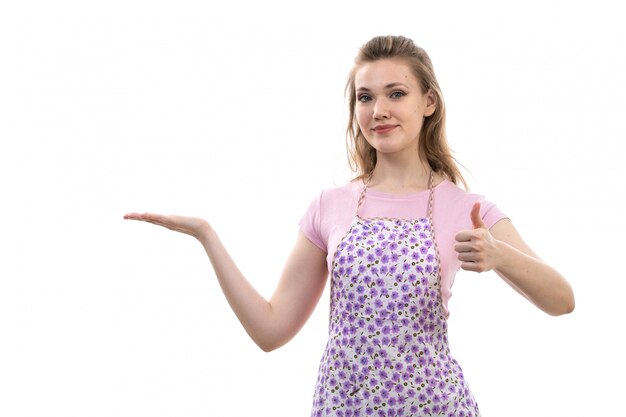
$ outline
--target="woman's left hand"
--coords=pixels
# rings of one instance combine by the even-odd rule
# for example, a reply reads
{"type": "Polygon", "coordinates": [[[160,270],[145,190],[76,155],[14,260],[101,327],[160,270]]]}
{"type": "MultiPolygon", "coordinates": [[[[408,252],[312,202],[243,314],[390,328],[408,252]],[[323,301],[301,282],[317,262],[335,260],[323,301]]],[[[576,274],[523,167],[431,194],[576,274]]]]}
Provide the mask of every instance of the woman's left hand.
{"type": "Polygon", "coordinates": [[[458,243],[454,244],[454,249],[458,254],[458,258],[461,262],[461,269],[477,272],[485,272],[496,268],[499,257],[498,242],[491,234],[479,215],[480,207],[480,203],[476,202],[472,208],[470,216],[474,229],[461,231],[455,235],[455,239],[458,243]]]}

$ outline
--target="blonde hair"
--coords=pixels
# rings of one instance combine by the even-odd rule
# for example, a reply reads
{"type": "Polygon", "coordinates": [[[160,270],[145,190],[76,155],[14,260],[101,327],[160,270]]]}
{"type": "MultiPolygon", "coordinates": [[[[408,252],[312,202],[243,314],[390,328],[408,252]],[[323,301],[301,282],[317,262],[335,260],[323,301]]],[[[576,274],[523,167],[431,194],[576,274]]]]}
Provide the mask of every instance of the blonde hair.
{"type": "Polygon", "coordinates": [[[347,148],[350,168],[359,175],[356,179],[366,178],[373,170],[377,162],[376,151],[366,140],[357,122],[355,111],[356,100],[355,85],[355,75],[362,64],[384,59],[400,58],[408,64],[419,83],[423,93],[431,91],[436,99],[436,108],[433,114],[424,120],[420,134],[418,148],[418,153],[429,165],[434,172],[444,175],[447,179],[456,184],[460,182],[467,188],[467,184],[460,172],[451,153],[446,137],[445,122],[445,107],[442,93],[434,72],[432,62],[424,49],[415,45],[411,39],[401,36],[379,36],[372,39],[361,47],[355,60],[355,64],[350,72],[345,91],[349,98],[349,119],[347,131],[347,148]]]}

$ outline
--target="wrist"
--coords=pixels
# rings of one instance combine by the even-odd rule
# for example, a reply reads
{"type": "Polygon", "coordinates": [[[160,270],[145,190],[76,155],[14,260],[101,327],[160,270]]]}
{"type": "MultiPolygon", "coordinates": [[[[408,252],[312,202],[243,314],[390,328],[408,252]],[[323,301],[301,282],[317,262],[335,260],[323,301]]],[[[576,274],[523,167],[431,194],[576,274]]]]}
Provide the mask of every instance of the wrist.
{"type": "Polygon", "coordinates": [[[211,235],[215,233],[209,222],[205,221],[204,221],[198,229],[196,235],[194,236],[198,240],[203,244],[209,239],[211,235]]]}
{"type": "Polygon", "coordinates": [[[496,253],[495,260],[493,269],[500,272],[504,269],[506,269],[508,263],[510,258],[510,252],[512,248],[511,246],[504,242],[499,240],[495,240],[496,253]]]}

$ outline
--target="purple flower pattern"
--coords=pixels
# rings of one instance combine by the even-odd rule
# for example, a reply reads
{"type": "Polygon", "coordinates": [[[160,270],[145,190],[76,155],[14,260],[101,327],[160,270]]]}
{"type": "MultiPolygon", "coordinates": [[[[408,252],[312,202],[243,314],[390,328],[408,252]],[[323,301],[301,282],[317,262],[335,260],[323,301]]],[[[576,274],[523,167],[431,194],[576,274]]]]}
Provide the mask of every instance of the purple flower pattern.
{"type": "Polygon", "coordinates": [[[430,218],[407,220],[380,218],[362,218],[357,216],[335,252],[332,270],[329,340],[321,362],[315,392],[312,417],[367,416],[450,416],[479,417],[479,411],[458,363],[449,353],[447,326],[441,299],[438,262],[430,218]]]}

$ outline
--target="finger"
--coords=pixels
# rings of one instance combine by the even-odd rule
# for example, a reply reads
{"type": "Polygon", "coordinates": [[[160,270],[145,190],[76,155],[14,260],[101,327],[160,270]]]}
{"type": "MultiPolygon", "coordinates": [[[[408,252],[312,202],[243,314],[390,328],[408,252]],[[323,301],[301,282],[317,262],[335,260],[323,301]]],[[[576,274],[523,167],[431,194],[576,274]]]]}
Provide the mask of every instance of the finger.
{"type": "Polygon", "coordinates": [[[463,243],[458,243],[454,245],[454,249],[457,253],[470,252],[475,250],[474,248],[470,243],[466,242],[461,242],[463,243]]]}
{"type": "Polygon", "coordinates": [[[480,216],[480,202],[476,202],[473,206],[470,215],[472,223],[474,229],[482,228],[487,229],[486,225],[485,224],[480,216]]]}
{"type": "Polygon", "coordinates": [[[140,213],[132,212],[134,213],[129,213],[125,214],[123,218],[125,219],[134,220],[142,220],[145,214],[146,213],[140,213]]]}
{"type": "Polygon", "coordinates": [[[137,213],[131,213],[123,218],[130,220],[142,221],[145,222],[163,227],[173,230],[178,230],[170,217],[166,216],[148,213],[139,214],[137,213]]]}
{"type": "Polygon", "coordinates": [[[483,269],[481,264],[476,262],[462,262],[461,267],[464,270],[475,272],[483,272],[483,269]]]}
{"type": "Polygon", "coordinates": [[[151,221],[163,221],[165,216],[157,214],[151,213],[129,213],[124,216],[124,219],[134,220],[151,221]]]}
{"type": "Polygon", "coordinates": [[[478,237],[478,236],[474,230],[466,230],[458,232],[455,236],[455,240],[458,242],[468,242],[478,237]]]}
{"type": "Polygon", "coordinates": [[[475,252],[463,252],[459,254],[457,258],[461,261],[464,262],[469,262],[474,263],[478,262],[482,260],[481,256],[475,252]]]}

